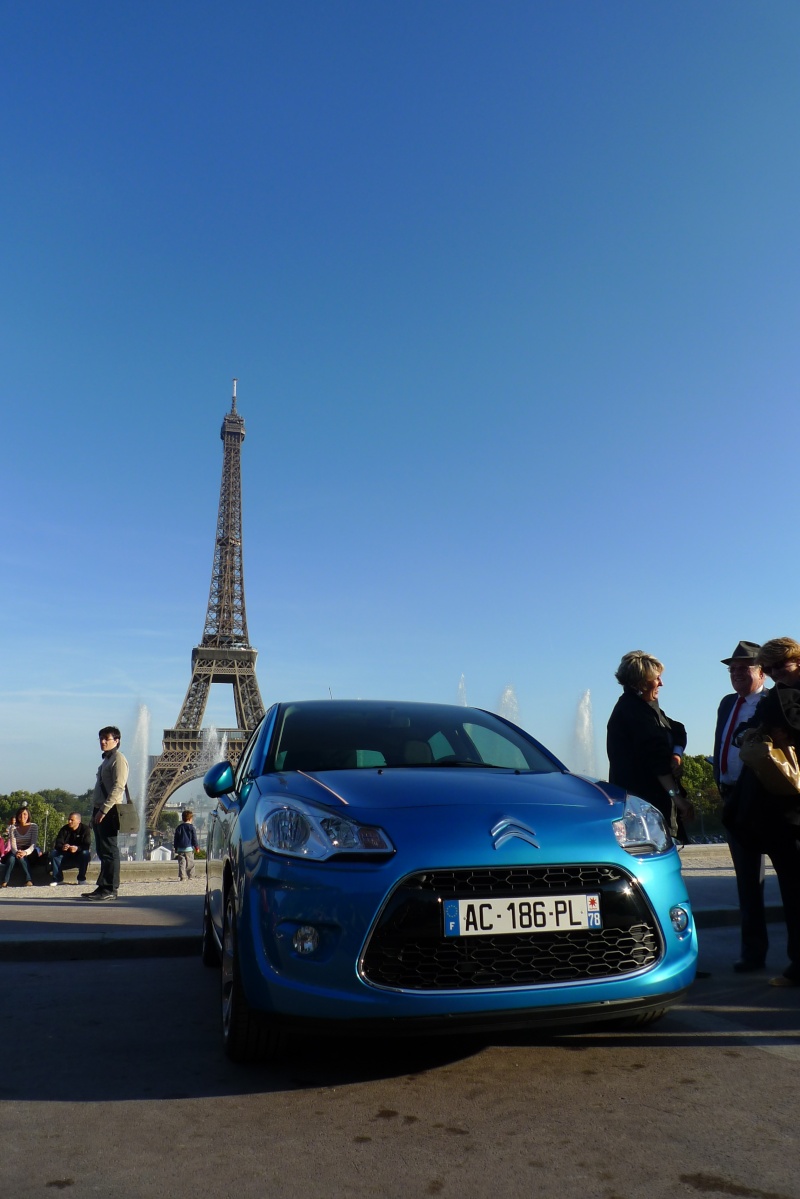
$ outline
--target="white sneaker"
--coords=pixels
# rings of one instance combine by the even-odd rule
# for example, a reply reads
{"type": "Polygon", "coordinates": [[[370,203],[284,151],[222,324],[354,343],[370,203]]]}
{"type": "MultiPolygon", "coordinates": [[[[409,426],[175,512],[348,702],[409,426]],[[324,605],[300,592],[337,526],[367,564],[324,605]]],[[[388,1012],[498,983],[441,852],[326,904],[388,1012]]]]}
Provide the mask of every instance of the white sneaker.
{"type": "Polygon", "coordinates": [[[52,887],[57,887],[61,885],[58,881],[54,881],[49,884],[51,888],[52,887]]]}

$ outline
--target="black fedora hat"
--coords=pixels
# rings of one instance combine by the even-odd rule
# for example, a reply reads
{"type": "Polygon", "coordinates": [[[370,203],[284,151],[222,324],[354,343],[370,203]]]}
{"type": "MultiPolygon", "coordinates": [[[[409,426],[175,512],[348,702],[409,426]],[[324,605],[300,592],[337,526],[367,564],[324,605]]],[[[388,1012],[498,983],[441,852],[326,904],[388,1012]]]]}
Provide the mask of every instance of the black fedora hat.
{"type": "Polygon", "coordinates": [[[732,656],[727,659],[721,659],[722,663],[729,666],[736,662],[747,664],[757,664],[758,656],[761,646],[758,644],[747,641],[739,641],[733,652],[732,656]]]}

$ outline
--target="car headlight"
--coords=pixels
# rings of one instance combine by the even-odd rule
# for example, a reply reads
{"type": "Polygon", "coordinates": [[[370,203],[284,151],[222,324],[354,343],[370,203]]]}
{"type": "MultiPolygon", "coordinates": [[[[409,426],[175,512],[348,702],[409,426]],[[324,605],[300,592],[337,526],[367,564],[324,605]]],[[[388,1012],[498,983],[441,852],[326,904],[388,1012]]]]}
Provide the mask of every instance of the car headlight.
{"type": "Polygon", "coordinates": [[[619,845],[628,852],[636,856],[659,854],[666,852],[672,848],[673,842],[659,810],[651,804],[633,795],[627,795],[623,817],[611,823],[619,845]]]}
{"type": "Polygon", "coordinates": [[[315,860],[323,860],[338,854],[383,855],[394,853],[394,847],[385,832],[379,828],[362,824],[349,818],[332,814],[324,809],[317,809],[302,801],[293,799],[280,805],[261,800],[256,815],[256,831],[261,847],[275,853],[315,860]]]}

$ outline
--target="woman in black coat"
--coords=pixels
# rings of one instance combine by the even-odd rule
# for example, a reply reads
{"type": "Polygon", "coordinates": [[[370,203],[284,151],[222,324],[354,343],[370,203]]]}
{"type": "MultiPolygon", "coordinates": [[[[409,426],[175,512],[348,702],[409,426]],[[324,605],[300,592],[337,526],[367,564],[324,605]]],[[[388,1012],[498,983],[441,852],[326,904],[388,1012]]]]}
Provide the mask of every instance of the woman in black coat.
{"type": "Polygon", "coordinates": [[[670,833],[683,841],[687,840],[683,820],[693,818],[693,810],[679,781],[686,742],[686,731],[683,725],[668,718],[659,707],[658,694],[662,684],[663,664],[657,659],[640,650],[624,654],[615,676],[623,687],[623,692],[612,713],[607,726],[607,749],[610,765],[609,780],[654,805],[661,812],[670,833]]]}

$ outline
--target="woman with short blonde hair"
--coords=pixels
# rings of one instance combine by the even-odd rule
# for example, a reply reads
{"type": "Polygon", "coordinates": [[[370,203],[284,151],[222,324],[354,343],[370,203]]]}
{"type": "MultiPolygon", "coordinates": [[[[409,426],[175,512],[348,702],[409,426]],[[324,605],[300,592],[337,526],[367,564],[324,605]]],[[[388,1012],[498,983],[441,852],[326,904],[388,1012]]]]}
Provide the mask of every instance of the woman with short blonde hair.
{"type": "Polygon", "coordinates": [[[693,810],[679,781],[686,742],[686,731],[683,725],[668,718],[659,707],[658,694],[662,684],[663,665],[657,657],[640,650],[625,653],[614,676],[624,689],[608,721],[607,748],[609,760],[609,780],[657,807],[662,814],[667,828],[672,834],[685,842],[688,838],[682,820],[693,818],[693,810]]]}
{"type": "Polygon", "coordinates": [[[769,640],[762,645],[757,656],[758,663],[766,673],[773,677],[788,667],[788,674],[795,674],[800,667],[800,643],[789,637],[782,637],[769,640]]]}
{"type": "Polygon", "coordinates": [[[623,687],[631,687],[639,692],[644,685],[663,673],[664,666],[657,658],[640,650],[625,653],[615,674],[616,679],[623,687]]]}

